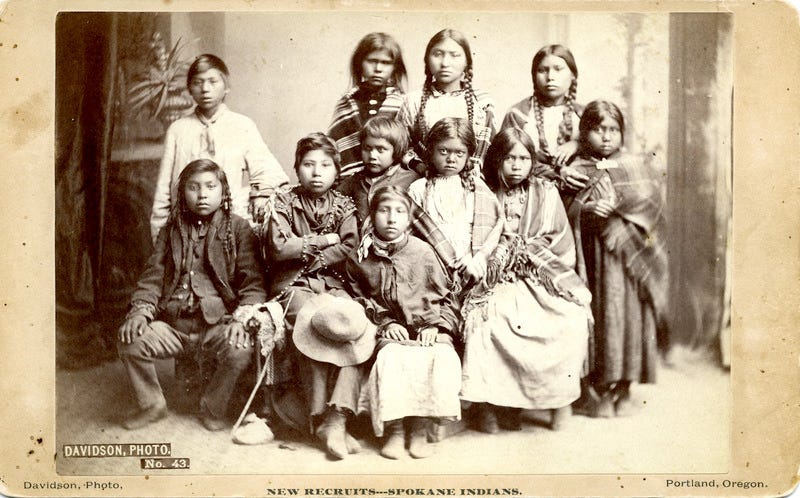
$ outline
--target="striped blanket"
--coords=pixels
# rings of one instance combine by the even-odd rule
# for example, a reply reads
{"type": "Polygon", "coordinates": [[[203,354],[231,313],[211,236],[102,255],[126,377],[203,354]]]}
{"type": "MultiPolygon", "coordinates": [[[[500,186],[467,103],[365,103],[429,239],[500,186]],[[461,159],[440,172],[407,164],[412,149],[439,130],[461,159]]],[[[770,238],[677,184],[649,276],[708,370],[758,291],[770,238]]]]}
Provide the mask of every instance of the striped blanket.
{"type": "MultiPolygon", "coordinates": [[[[335,107],[332,120],[327,133],[336,143],[337,148],[341,155],[341,169],[340,176],[345,177],[353,174],[362,169],[359,136],[363,123],[361,119],[358,106],[354,96],[360,88],[354,87],[339,99],[335,107]]],[[[397,118],[398,114],[405,104],[404,94],[394,87],[387,87],[387,96],[375,116],[385,116],[391,118],[397,118]]]]}

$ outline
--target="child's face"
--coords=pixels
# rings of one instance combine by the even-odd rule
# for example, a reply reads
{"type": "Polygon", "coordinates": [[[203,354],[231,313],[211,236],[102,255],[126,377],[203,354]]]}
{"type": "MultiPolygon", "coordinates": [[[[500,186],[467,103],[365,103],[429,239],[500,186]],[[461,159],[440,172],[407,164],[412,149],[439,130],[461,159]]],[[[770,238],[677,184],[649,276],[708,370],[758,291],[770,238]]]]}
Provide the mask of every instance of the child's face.
{"type": "Polygon", "coordinates": [[[590,130],[586,138],[595,155],[605,158],[619,150],[622,142],[622,133],[618,122],[613,118],[606,116],[599,125],[590,130]]]}
{"type": "Polygon", "coordinates": [[[200,109],[206,116],[212,116],[219,107],[228,91],[226,83],[222,73],[216,69],[212,68],[199,73],[190,81],[189,88],[190,93],[200,109]]]}
{"type": "Polygon", "coordinates": [[[187,181],[183,192],[186,205],[190,211],[200,216],[207,216],[218,210],[222,202],[223,188],[221,183],[215,173],[208,171],[194,174],[187,181]]]}
{"type": "Polygon", "coordinates": [[[456,138],[452,138],[436,143],[431,152],[431,163],[438,176],[444,177],[458,175],[464,168],[468,159],[468,150],[465,144],[460,140],[456,138]]]}
{"type": "Polygon", "coordinates": [[[467,164],[467,160],[469,157],[469,152],[466,145],[460,140],[456,138],[447,138],[449,139],[437,143],[431,152],[431,162],[438,176],[451,176],[459,174],[467,164]]]}
{"type": "Polygon", "coordinates": [[[391,55],[387,50],[382,49],[371,52],[366,56],[362,62],[362,81],[375,88],[381,88],[386,85],[393,75],[395,64],[394,60],[391,55]]]}
{"type": "Polygon", "coordinates": [[[361,154],[365,169],[364,170],[368,176],[377,176],[381,174],[394,164],[394,159],[393,157],[394,149],[391,143],[383,138],[368,136],[361,145],[361,154]]]}
{"type": "Polygon", "coordinates": [[[542,59],[536,69],[535,80],[535,85],[538,92],[547,102],[556,105],[561,104],[571,86],[574,76],[571,70],[564,59],[553,55],[548,55],[542,59]]]}
{"type": "Polygon", "coordinates": [[[388,199],[379,203],[373,216],[373,223],[375,232],[379,238],[386,241],[395,239],[408,230],[410,222],[410,216],[406,204],[399,200],[388,199]]]}
{"type": "Polygon", "coordinates": [[[532,168],[532,157],[528,150],[521,144],[517,142],[504,158],[501,167],[501,174],[507,185],[512,186],[516,186],[528,177],[532,168]]]}
{"type": "Polygon", "coordinates": [[[439,43],[432,48],[427,58],[428,69],[438,83],[443,86],[453,85],[460,82],[467,65],[467,60],[466,55],[462,47],[453,40],[448,38],[439,43]]]}
{"type": "Polygon", "coordinates": [[[298,180],[307,193],[315,196],[323,194],[330,189],[337,177],[338,173],[333,158],[324,151],[320,149],[316,149],[305,154],[297,169],[298,180]]]}

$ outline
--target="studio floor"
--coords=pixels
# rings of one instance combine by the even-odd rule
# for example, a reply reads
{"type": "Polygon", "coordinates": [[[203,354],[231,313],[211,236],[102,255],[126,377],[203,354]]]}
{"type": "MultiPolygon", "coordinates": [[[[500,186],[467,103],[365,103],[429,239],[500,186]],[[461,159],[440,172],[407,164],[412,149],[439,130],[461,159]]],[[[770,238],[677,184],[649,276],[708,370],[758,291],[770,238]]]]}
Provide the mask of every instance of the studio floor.
{"type": "MultiPolygon", "coordinates": [[[[729,372],[692,352],[680,351],[671,355],[670,365],[659,368],[657,385],[634,385],[633,392],[639,410],[631,416],[608,419],[596,419],[574,415],[562,431],[552,432],[543,422],[540,413],[526,413],[522,431],[488,435],[471,430],[458,433],[436,444],[436,453],[428,459],[416,460],[407,455],[401,460],[388,460],[379,456],[379,441],[370,437],[362,439],[363,452],[339,461],[331,461],[313,440],[291,435],[262,445],[248,446],[233,444],[228,431],[208,432],[193,415],[171,412],[168,417],[141,429],[129,431],[119,425],[120,417],[133,407],[125,372],[119,360],[86,370],[57,372],[57,472],[62,475],[144,475],[148,473],[191,475],[232,474],[455,474],[690,473],[725,472],[729,464],[730,390],[729,372]],[[172,456],[190,458],[190,470],[141,470],[139,458],[123,457],[99,458],[63,458],[61,450],[63,444],[106,443],[158,443],[171,442],[172,456]]],[[[159,364],[159,371],[168,400],[174,395],[171,361],[159,364]]]]}

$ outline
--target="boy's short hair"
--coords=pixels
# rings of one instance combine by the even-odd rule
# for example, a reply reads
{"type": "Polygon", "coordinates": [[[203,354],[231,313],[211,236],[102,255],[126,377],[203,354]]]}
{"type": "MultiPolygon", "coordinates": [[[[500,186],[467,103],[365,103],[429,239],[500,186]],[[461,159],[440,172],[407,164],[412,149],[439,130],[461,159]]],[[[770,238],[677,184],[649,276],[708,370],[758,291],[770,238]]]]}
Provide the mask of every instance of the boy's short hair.
{"type": "Polygon", "coordinates": [[[407,128],[397,120],[383,116],[376,116],[368,120],[363,126],[359,134],[359,141],[362,145],[368,137],[383,139],[387,140],[393,147],[393,160],[395,164],[400,162],[402,158],[408,150],[410,140],[407,128]]]}
{"type": "Polygon", "coordinates": [[[217,69],[222,75],[224,81],[227,86],[229,75],[229,70],[223,60],[215,55],[211,54],[202,54],[197,56],[188,69],[186,79],[187,87],[191,86],[192,81],[196,75],[211,69],[217,69]]]}
{"type": "Polygon", "coordinates": [[[301,138],[297,143],[295,156],[294,167],[295,172],[297,172],[304,156],[308,153],[315,150],[321,150],[331,157],[338,173],[341,167],[341,157],[334,141],[322,132],[314,132],[305,137],[301,138]]]}

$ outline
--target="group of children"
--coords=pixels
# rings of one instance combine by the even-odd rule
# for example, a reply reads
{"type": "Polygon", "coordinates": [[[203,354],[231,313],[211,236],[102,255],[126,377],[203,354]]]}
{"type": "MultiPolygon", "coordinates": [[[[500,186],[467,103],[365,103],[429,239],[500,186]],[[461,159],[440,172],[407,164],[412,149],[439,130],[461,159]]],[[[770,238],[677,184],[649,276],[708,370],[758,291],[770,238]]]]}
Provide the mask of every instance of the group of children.
{"type": "Polygon", "coordinates": [[[421,92],[404,94],[406,71],[398,43],[383,32],[363,37],[351,58],[352,89],[337,102],[328,134],[313,133],[297,142],[294,169],[300,185],[292,186],[249,119],[225,108],[228,71],[221,59],[207,54],[195,59],[186,81],[197,106],[193,115],[176,121],[168,131],[152,216],[155,250],[132,298],[131,309],[119,331],[120,353],[135,391],[138,408],[122,424],[128,428],[143,427],[168,413],[152,359],[188,355],[198,358],[201,378],[200,420],[211,431],[226,427],[226,410],[235,385],[256,355],[248,320],[264,302],[279,303],[287,338],[273,352],[270,386],[302,401],[301,417],[287,417],[279,395],[264,400],[274,417],[316,435],[334,459],[359,451],[360,442],[348,432],[348,421],[367,413],[376,436],[384,437],[381,455],[396,460],[407,450],[415,459],[431,455],[430,424],[459,418],[469,408],[480,431],[521,430],[522,410],[550,410],[552,429],[561,428],[574,409],[590,416],[610,417],[631,412],[630,383],[654,381],[657,338],[665,332],[666,267],[663,204],[659,179],[640,159],[621,153],[626,125],[617,105],[597,100],[582,109],[575,101],[578,70],[570,50],[556,44],[544,47],[532,58],[533,95],[513,106],[496,130],[493,103],[486,93],[472,88],[472,55],[465,35],[448,28],[434,35],[426,49],[425,83],[421,92]]]}

